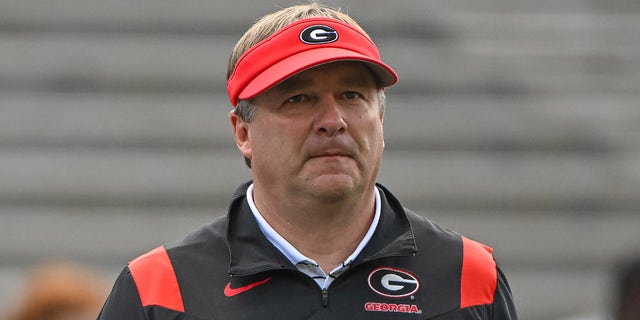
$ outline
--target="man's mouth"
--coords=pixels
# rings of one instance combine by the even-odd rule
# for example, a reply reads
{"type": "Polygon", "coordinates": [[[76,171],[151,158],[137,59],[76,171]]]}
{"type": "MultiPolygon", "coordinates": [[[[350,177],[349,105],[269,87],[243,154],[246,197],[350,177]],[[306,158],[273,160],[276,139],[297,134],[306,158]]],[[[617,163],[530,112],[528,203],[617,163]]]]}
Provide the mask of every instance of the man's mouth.
{"type": "Polygon", "coordinates": [[[328,158],[341,157],[348,157],[349,155],[350,154],[340,151],[326,151],[328,152],[323,152],[316,154],[311,155],[310,158],[319,158],[324,157],[328,158]]]}

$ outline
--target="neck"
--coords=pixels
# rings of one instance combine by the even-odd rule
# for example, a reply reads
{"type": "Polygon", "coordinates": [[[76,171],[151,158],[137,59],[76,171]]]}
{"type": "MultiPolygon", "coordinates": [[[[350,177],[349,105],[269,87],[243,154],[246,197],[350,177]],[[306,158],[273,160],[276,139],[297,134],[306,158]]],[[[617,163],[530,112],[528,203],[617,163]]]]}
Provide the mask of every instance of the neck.
{"type": "Polygon", "coordinates": [[[351,197],[342,201],[307,201],[292,202],[291,198],[281,199],[262,193],[259,187],[254,185],[253,198],[255,204],[261,214],[271,227],[303,254],[319,263],[324,272],[329,272],[348,258],[363,239],[373,220],[375,207],[375,188],[361,194],[357,197],[351,197]]]}

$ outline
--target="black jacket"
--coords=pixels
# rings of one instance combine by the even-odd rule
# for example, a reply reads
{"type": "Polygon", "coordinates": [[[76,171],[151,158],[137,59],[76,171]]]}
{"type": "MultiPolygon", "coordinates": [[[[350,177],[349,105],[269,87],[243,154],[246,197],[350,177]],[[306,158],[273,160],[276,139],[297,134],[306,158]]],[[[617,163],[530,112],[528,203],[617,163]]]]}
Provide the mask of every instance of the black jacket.
{"type": "Polygon", "coordinates": [[[245,196],[248,183],[236,190],[227,215],[201,228],[177,243],[157,248],[129,263],[120,275],[98,318],[100,320],[151,320],[192,319],[196,320],[243,319],[431,319],[445,320],[488,319],[500,320],[517,319],[509,286],[504,276],[493,260],[490,248],[435,225],[427,219],[402,207],[396,198],[381,185],[381,217],[373,237],[350,268],[336,279],[327,290],[321,289],[314,280],[299,271],[263,236],[248,206],[245,196]]]}

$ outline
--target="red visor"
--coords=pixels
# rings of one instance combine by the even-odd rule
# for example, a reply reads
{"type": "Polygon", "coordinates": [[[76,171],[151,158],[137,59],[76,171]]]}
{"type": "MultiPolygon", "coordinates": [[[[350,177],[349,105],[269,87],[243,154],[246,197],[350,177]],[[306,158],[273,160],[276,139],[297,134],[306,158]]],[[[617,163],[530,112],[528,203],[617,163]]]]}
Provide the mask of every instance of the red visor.
{"type": "Polygon", "coordinates": [[[379,51],[373,42],[365,35],[351,26],[338,20],[330,18],[309,18],[293,22],[249,49],[240,57],[227,83],[227,89],[231,103],[235,107],[239,99],[247,100],[254,97],[287,78],[306,69],[325,63],[341,60],[355,60],[365,62],[378,78],[383,86],[392,86],[397,80],[397,76],[393,69],[381,61],[379,51]]]}

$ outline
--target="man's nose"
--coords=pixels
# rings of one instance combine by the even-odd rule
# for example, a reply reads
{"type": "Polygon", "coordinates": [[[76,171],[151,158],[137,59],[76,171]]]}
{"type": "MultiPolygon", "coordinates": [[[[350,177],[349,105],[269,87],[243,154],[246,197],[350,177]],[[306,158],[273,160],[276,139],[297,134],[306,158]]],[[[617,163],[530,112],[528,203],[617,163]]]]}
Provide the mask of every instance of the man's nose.
{"type": "Polygon", "coordinates": [[[347,129],[347,122],[345,121],[343,112],[335,98],[331,97],[323,100],[318,107],[318,117],[316,121],[316,132],[326,135],[331,136],[342,133],[347,129]]]}

